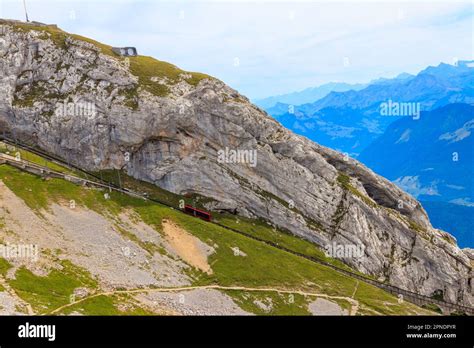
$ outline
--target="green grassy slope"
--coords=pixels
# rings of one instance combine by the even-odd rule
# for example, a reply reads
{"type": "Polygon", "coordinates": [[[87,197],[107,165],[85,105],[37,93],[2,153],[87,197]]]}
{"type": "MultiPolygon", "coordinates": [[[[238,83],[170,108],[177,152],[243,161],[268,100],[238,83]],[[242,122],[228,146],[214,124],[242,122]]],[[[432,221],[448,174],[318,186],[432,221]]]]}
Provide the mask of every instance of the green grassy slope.
{"type": "MultiPolygon", "coordinates": [[[[385,314],[413,314],[424,310],[406,302],[399,304],[395,297],[377,288],[357,281],[328,268],[217,226],[184,214],[177,210],[161,205],[115,192],[111,192],[111,199],[106,200],[101,190],[84,188],[60,179],[44,179],[18,170],[6,165],[0,165],[0,180],[32,209],[39,214],[53,202],[64,203],[74,199],[77,205],[86,207],[110,218],[125,210],[133,210],[148,224],[161,234],[162,219],[171,220],[207,244],[215,247],[215,251],[208,259],[213,271],[211,276],[195,269],[192,273],[195,285],[216,284],[226,286],[241,286],[257,288],[274,288],[297,291],[298,290],[326,294],[332,296],[353,297],[360,302],[360,314],[378,313],[385,314]],[[235,256],[233,249],[237,247],[247,256],[235,256]]],[[[60,269],[53,271],[45,277],[37,276],[22,267],[16,271],[16,279],[8,282],[19,296],[41,312],[47,312],[66,304],[75,287],[87,287],[93,292],[99,291],[96,282],[86,271],[70,264],[60,264],[60,269]]],[[[238,224],[233,216],[219,216],[220,221],[231,226],[238,225],[239,228],[305,253],[325,258],[321,251],[307,242],[269,227],[262,222],[239,219],[238,224]]],[[[100,296],[74,306],[75,310],[88,314],[120,314],[114,305],[119,299],[107,296],[100,296]]],[[[278,294],[268,295],[273,299],[274,307],[270,314],[308,314],[306,306],[310,299],[295,295],[295,299],[291,304],[278,294]]],[[[229,291],[228,294],[233,297],[242,308],[256,313],[265,314],[251,302],[258,297],[247,296],[240,291],[229,291]]],[[[147,314],[146,310],[137,308],[121,314],[147,314]]],[[[71,306],[65,312],[71,312],[71,306]]]]}

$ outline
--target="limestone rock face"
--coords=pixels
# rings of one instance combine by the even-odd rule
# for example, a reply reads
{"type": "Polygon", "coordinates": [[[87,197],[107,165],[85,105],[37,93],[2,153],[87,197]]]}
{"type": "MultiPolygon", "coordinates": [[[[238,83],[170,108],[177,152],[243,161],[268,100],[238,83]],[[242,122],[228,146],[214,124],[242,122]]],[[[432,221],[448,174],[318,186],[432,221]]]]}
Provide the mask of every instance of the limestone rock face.
{"type": "Polygon", "coordinates": [[[65,34],[65,38],[60,40],[47,30],[32,29],[7,22],[0,22],[0,130],[37,144],[41,148],[88,170],[123,169],[133,177],[150,182],[177,194],[196,193],[213,199],[208,205],[209,209],[228,210],[243,216],[262,218],[281,228],[319,245],[359,246],[363,252],[355,255],[345,254],[345,262],[361,271],[400,287],[430,296],[442,292],[446,300],[474,306],[471,263],[469,259],[449,234],[433,228],[424,210],[416,200],[388,181],[372,172],[359,162],[317,144],[286,129],[243,96],[217,79],[205,76],[195,80],[192,73],[179,72],[177,68],[172,78],[159,69],[140,76],[141,57],[126,59],[106,53],[103,48],[65,34]],[[239,150],[243,157],[232,157],[233,151],[239,150]]]}

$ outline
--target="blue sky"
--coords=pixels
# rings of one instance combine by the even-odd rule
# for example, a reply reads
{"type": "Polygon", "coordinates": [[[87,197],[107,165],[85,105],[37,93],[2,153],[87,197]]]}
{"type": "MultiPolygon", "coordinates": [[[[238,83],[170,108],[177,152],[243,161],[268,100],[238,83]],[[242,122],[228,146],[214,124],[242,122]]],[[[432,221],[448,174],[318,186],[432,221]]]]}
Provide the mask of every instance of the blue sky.
{"type": "MultiPolygon", "coordinates": [[[[116,46],[136,46],[140,53],[173,63],[186,70],[205,72],[222,80],[252,99],[295,91],[332,81],[349,82],[365,82],[380,77],[390,77],[402,72],[415,73],[429,65],[474,58],[473,35],[473,4],[469,1],[355,1],[216,1],[98,0],[94,1],[44,0],[27,0],[30,19],[48,23],[55,23],[65,30],[86,36],[116,46]]],[[[24,19],[22,0],[0,0],[0,18],[24,19]]]]}

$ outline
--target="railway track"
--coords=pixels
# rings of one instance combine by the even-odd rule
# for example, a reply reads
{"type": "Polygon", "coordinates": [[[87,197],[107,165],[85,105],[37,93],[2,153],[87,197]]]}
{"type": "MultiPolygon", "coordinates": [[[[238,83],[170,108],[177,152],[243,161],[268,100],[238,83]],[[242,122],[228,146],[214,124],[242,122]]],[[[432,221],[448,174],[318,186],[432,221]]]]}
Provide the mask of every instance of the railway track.
{"type": "MultiPolygon", "coordinates": [[[[391,285],[348,270],[334,265],[330,263],[312,256],[307,255],[282,246],[277,243],[260,238],[246,232],[227,226],[215,221],[209,222],[227,230],[244,236],[280,250],[330,268],[349,277],[359,280],[382,289],[398,297],[403,296],[403,299],[420,306],[427,304],[434,304],[449,312],[455,311],[472,315],[474,315],[474,308],[433,298],[391,285]]],[[[70,181],[72,177],[77,182],[116,191],[140,198],[169,207],[178,211],[182,211],[167,203],[119,186],[81,168],[71,164],[64,160],[56,156],[47,153],[35,147],[0,134],[0,140],[8,145],[17,147],[30,152],[64,167],[84,174],[86,178],[77,177],[69,174],[57,172],[47,167],[23,160],[19,161],[12,157],[8,158],[2,156],[2,160],[12,165],[21,169],[26,169],[26,165],[41,172],[36,174],[45,173],[63,178],[70,181]]]]}

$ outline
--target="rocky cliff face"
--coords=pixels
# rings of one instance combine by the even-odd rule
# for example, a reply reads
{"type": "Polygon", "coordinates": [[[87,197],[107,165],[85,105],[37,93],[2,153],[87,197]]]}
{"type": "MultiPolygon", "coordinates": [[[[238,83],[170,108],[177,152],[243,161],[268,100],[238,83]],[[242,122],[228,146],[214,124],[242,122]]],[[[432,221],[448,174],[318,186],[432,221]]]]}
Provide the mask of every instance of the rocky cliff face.
{"type": "Polygon", "coordinates": [[[201,74],[188,73],[168,64],[145,57],[123,58],[114,55],[110,48],[87,39],[67,34],[54,27],[32,26],[18,23],[0,22],[0,130],[35,143],[42,148],[89,170],[122,169],[136,178],[151,182],[177,194],[195,193],[211,198],[207,208],[233,211],[243,216],[264,218],[275,225],[320,245],[356,246],[364,252],[345,258],[345,262],[361,271],[406,289],[429,295],[442,294],[446,300],[474,306],[470,259],[457,246],[452,236],[433,228],[420,204],[388,181],[376,175],[358,162],[292,133],[221,81],[201,74]],[[243,157],[232,157],[233,152],[238,150],[243,157]]]}

